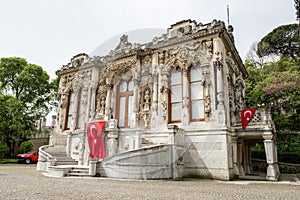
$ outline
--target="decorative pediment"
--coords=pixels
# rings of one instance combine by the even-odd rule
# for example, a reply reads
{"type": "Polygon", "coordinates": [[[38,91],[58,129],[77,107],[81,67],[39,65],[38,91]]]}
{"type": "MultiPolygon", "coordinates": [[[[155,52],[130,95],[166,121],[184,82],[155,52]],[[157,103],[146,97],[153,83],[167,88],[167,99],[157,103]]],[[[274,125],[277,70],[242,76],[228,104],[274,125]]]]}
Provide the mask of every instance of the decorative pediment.
{"type": "MultiPolygon", "coordinates": [[[[190,44],[185,44],[177,47],[168,51],[165,56],[166,57],[165,61],[165,65],[168,67],[177,67],[183,68],[198,64],[204,64],[209,63],[210,60],[212,56],[210,52],[210,46],[205,46],[205,48],[203,48],[197,41],[196,43],[190,44]]],[[[207,42],[205,45],[210,45],[212,44],[207,42]]]]}
{"type": "Polygon", "coordinates": [[[103,77],[106,77],[107,79],[107,83],[112,83],[113,79],[124,74],[130,69],[135,66],[137,61],[136,56],[132,56],[132,57],[122,59],[114,61],[108,64],[108,65],[104,73],[103,77]]]}

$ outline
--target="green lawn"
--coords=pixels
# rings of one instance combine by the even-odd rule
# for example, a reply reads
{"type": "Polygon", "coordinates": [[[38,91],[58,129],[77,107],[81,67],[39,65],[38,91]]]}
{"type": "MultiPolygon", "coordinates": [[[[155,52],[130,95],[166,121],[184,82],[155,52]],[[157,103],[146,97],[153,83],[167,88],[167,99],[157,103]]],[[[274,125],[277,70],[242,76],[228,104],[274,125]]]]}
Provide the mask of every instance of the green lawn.
{"type": "Polygon", "coordinates": [[[4,159],[0,159],[0,164],[11,163],[16,163],[16,159],[12,158],[7,158],[9,159],[6,158],[4,159]]]}

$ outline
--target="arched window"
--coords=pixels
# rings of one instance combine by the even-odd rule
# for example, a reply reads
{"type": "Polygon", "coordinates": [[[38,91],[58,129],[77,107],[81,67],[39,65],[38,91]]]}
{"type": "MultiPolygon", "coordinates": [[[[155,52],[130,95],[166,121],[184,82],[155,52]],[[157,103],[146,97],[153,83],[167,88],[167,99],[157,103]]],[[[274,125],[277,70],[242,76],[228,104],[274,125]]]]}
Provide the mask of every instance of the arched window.
{"type": "Polygon", "coordinates": [[[71,90],[68,97],[68,98],[66,110],[65,128],[67,130],[69,130],[71,127],[73,115],[75,107],[75,96],[73,92],[71,90]]]}
{"type": "Polygon", "coordinates": [[[190,112],[191,120],[194,121],[204,120],[204,106],[203,87],[203,81],[202,70],[200,66],[192,66],[189,72],[190,98],[191,105],[190,106],[190,112]]]}
{"type": "Polygon", "coordinates": [[[119,85],[117,89],[118,90],[117,95],[117,109],[116,113],[119,127],[122,127],[127,128],[131,126],[131,122],[130,117],[132,115],[133,109],[133,82],[132,80],[128,82],[121,80],[119,85]]]}
{"type": "Polygon", "coordinates": [[[170,73],[170,85],[169,104],[169,122],[179,122],[181,121],[182,103],[182,81],[183,83],[182,77],[182,73],[180,69],[174,70],[173,68],[170,73]]]}

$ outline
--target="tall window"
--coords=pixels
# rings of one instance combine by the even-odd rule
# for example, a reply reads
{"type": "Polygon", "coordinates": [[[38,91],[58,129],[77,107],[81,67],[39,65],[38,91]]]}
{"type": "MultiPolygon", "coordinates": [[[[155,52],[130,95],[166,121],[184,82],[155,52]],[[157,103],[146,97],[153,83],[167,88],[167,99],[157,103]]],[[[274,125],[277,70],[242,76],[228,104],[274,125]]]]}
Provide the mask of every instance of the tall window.
{"type": "Polygon", "coordinates": [[[133,109],[133,81],[127,82],[123,80],[122,80],[119,85],[118,90],[117,112],[117,115],[119,127],[123,127],[127,128],[131,126],[132,125],[131,123],[130,116],[132,115],[133,109]]]}
{"type": "Polygon", "coordinates": [[[192,66],[190,69],[189,77],[190,87],[190,95],[191,107],[190,105],[191,113],[191,120],[194,121],[198,121],[204,119],[204,107],[203,88],[203,82],[202,71],[200,66],[192,66]]]}
{"type": "Polygon", "coordinates": [[[182,74],[181,70],[172,70],[170,76],[170,92],[171,94],[169,95],[170,99],[170,103],[169,120],[171,122],[180,122],[181,120],[182,102],[182,74]]]}
{"type": "Polygon", "coordinates": [[[67,112],[65,124],[65,129],[70,129],[71,127],[72,119],[72,115],[74,111],[75,107],[74,104],[75,106],[75,96],[73,92],[70,92],[69,95],[67,107],[67,112]]]}
{"type": "MultiPolygon", "coordinates": [[[[189,91],[189,97],[190,101],[188,106],[190,114],[191,121],[199,121],[204,120],[204,107],[203,86],[203,82],[202,71],[200,66],[193,66],[189,69],[188,82],[187,86],[189,87],[185,89],[189,91]]],[[[183,97],[183,75],[182,70],[178,69],[176,70],[172,70],[170,74],[170,84],[169,107],[169,123],[176,123],[181,122],[182,105],[183,97]]]]}

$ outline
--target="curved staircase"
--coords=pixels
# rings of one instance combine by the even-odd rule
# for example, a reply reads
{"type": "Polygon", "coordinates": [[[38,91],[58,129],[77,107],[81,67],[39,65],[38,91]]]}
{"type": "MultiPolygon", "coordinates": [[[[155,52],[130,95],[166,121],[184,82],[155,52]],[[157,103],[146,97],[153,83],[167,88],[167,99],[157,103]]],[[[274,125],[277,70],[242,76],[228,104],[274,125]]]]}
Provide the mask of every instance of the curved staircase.
{"type": "Polygon", "coordinates": [[[66,147],[64,146],[52,146],[54,147],[50,147],[46,149],[45,148],[45,152],[49,154],[56,159],[54,166],[61,165],[75,165],[79,164],[73,159],[69,157],[67,157],[66,152],[66,147]]]}

